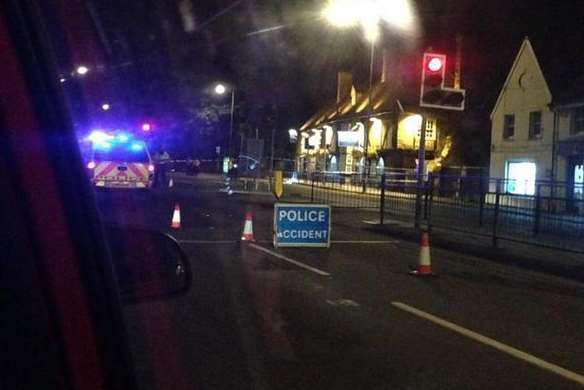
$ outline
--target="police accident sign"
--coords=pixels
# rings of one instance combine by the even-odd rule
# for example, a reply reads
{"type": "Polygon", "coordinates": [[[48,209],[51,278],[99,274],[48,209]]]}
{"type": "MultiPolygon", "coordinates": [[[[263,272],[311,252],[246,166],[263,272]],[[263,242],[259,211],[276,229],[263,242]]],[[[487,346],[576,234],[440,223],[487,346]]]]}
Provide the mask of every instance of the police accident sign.
{"type": "Polygon", "coordinates": [[[330,247],[330,237],[331,211],[330,206],[326,205],[304,204],[292,204],[276,203],[274,209],[274,247],[330,247]]]}

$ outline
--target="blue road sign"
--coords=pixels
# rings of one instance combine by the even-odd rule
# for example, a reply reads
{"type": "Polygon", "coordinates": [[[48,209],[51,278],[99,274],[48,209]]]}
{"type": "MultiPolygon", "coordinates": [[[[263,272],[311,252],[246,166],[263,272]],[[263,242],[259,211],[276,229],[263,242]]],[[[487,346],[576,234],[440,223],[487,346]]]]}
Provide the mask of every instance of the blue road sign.
{"type": "Polygon", "coordinates": [[[274,247],[330,247],[330,217],[331,211],[330,206],[326,205],[304,204],[292,204],[276,203],[274,210],[274,247]]]}

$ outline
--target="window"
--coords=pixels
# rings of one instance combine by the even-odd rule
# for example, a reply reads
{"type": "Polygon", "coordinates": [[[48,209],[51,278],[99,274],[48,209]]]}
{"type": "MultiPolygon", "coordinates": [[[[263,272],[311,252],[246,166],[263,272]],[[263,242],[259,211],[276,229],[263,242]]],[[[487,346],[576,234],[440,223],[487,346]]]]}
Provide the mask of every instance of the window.
{"type": "MultiPolygon", "coordinates": [[[[426,140],[435,140],[436,138],[436,120],[434,119],[427,119],[426,122],[426,129],[425,133],[426,140]]],[[[421,135],[420,130],[418,130],[417,136],[420,137],[421,135]]]]}
{"type": "Polygon", "coordinates": [[[515,116],[514,114],[504,115],[503,139],[510,139],[514,137],[515,133],[515,116]]]}
{"type": "Polygon", "coordinates": [[[533,162],[507,162],[506,189],[510,194],[525,195],[535,195],[536,168],[536,164],[533,162]]]}
{"type": "Polygon", "coordinates": [[[571,129],[571,133],[573,134],[577,133],[584,132],[584,105],[583,107],[579,107],[574,110],[572,114],[571,129]]]}
{"type": "Polygon", "coordinates": [[[536,111],[534,112],[530,112],[529,117],[529,139],[537,139],[541,138],[542,134],[542,111],[536,111]]]}

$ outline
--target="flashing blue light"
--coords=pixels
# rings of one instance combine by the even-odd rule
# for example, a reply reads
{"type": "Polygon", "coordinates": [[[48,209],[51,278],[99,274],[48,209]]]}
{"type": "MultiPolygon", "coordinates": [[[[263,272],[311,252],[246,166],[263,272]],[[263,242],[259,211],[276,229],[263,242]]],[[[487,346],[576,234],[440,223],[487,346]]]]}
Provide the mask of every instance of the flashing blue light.
{"type": "Polygon", "coordinates": [[[123,134],[118,134],[116,138],[120,143],[125,143],[129,141],[130,137],[128,134],[122,133],[123,134]]]}
{"type": "Polygon", "coordinates": [[[90,141],[94,144],[105,143],[111,140],[112,140],[113,137],[103,131],[99,130],[93,130],[86,139],[90,141]]]}
{"type": "Polygon", "coordinates": [[[101,150],[108,150],[112,148],[112,144],[108,142],[94,142],[93,147],[94,145],[94,149],[101,150]]]}
{"type": "Polygon", "coordinates": [[[137,152],[141,151],[145,148],[144,147],[142,144],[138,143],[132,143],[130,148],[131,148],[132,151],[137,152]]]}

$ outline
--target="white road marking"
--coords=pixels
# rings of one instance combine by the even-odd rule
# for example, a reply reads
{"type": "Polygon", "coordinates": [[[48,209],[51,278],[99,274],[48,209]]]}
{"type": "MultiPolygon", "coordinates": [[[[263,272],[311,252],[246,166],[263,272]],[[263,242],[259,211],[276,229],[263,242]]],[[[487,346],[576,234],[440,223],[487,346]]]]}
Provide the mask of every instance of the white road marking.
{"type": "Polygon", "coordinates": [[[475,332],[462,327],[433,315],[425,312],[403,303],[399,302],[391,302],[393,306],[416,316],[427,320],[452,331],[464,336],[496,349],[511,356],[548,371],[584,386],[584,376],[543,360],[532,355],[475,332]]]}
{"type": "Polygon", "coordinates": [[[180,244],[234,244],[238,242],[238,240],[178,240],[176,241],[180,244]]]}
{"type": "Polygon", "coordinates": [[[331,244],[381,244],[379,245],[388,244],[397,244],[400,242],[396,240],[379,241],[369,240],[371,241],[365,240],[333,240],[332,239],[331,244]]]}
{"type": "Polygon", "coordinates": [[[329,273],[292,259],[273,251],[258,245],[251,243],[250,242],[249,247],[256,249],[287,262],[314,273],[323,276],[331,276],[329,273]]]}
{"type": "MultiPolygon", "coordinates": [[[[401,221],[393,220],[386,218],[384,221],[383,225],[390,225],[405,226],[409,227],[410,225],[407,223],[401,221]]],[[[380,220],[362,220],[362,223],[370,225],[381,225],[380,220]]]]}
{"type": "MultiPolygon", "coordinates": [[[[374,240],[369,241],[367,240],[331,240],[331,244],[365,244],[380,245],[397,244],[401,242],[397,240],[376,241],[374,240]]],[[[233,244],[239,242],[239,240],[177,240],[178,244],[233,244]]],[[[256,243],[265,244],[274,242],[269,240],[257,240],[256,243]]]]}
{"type": "Polygon", "coordinates": [[[360,307],[359,303],[349,299],[340,299],[335,301],[333,300],[326,300],[327,303],[332,306],[336,306],[353,307],[360,307]]]}

